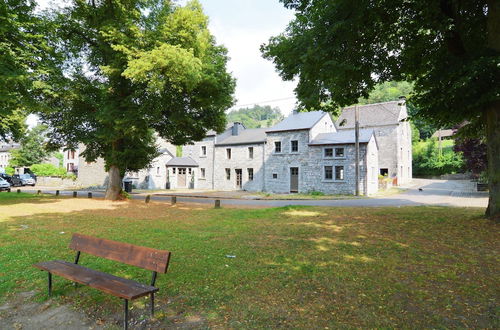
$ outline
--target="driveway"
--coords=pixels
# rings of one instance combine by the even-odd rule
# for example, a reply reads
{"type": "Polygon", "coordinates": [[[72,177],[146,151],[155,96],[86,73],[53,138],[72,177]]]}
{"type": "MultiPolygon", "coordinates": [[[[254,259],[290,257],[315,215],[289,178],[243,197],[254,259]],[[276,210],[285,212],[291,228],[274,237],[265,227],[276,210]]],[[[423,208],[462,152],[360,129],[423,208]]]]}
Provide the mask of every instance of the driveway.
{"type": "MultiPolygon", "coordinates": [[[[393,206],[391,207],[426,205],[434,205],[460,207],[477,207],[486,208],[488,201],[488,193],[482,192],[476,192],[474,183],[467,180],[440,180],[414,179],[404,192],[395,195],[379,197],[359,199],[329,200],[260,200],[238,199],[220,199],[222,206],[227,205],[257,207],[278,207],[292,205],[322,206],[343,207],[380,207],[393,206]]],[[[202,198],[178,196],[177,202],[212,204],[214,203],[214,198],[202,198]]],[[[171,197],[156,195],[152,195],[151,199],[157,201],[171,202],[171,197]]],[[[78,191],[78,197],[87,197],[87,191],[78,191]]],[[[103,197],[104,193],[95,191],[91,193],[96,197],[103,197]]],[[[144,195],[130,195],[134,199],[145,199],[144,195]]],[[[45,193],[55,193],[55,188],[48,190],[41,190],[45,193]]],[[[71,195],[72,191],[61,191],[61,195],[71,195]]],[[[24,192],[36,192],[36,190],[24,188],[24,192]]]]}

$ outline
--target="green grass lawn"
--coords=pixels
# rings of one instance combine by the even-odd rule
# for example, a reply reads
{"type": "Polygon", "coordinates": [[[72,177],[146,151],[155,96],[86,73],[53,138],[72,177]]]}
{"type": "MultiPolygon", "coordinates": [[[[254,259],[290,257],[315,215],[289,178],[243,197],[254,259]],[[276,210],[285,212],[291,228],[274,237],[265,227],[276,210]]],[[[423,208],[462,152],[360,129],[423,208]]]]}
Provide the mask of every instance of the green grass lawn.
{"type": "MultiPolygon", "coordinates": [[[[292,207],[268,209],[217,209],[179,204],[174,207],[160,203],[145,204],[135,201],[112,203],[95,200],[30,196],[0,193],[0,304],[21,291],[37,290],[37,301],[46,300],[46,274],[32,267],[32,263],[54,259],[72,260],[75,254],[67,247],[72,233],[76,232],[171,251],[172,255],[169,272],[158,277],[158,319],[162,327],[173,326],[177,320],[195,316],[204,320],[205,326],[229,328],[323,328],[352,327],[455,328],[459,327],[496,328],[500,326],[497,299],[499,295],[499,227],[482,217],[483,210],[475,209],[432,207],[384,208],[338,208],[292,207]]],[[[122,305],[119,299],[86,287],[75,288],[67,280],[54,276],[54,300],[82,309],[94,317],[106,319],[110,314],[121,312],[122,305]]],[[[80,260],[82,265],[145,282],[149,282],[150,272],[83,254],[80,260]]],[[[136,311],[147,306],[147,300],[141,299],[134,304],[136,311]]]]}

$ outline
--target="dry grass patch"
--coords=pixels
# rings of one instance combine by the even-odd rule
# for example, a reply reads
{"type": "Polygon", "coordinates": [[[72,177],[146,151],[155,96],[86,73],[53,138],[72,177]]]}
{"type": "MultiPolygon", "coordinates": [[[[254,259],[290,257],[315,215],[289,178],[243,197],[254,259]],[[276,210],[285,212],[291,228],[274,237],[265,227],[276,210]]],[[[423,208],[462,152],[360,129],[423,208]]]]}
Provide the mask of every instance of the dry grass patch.
{"type": "MultiPolygon", "coordinates": [[[[80,209],[69,211],[57,209],[69,206],[58,199],[43,200],[38,204],[33,199],[6,201],[0,200],[0,208],[38,208],[27,215],[8,215],[9,221],[0,222],[0,271],[5,280],[0,282],[0,300],[7,299],[16,292],[34,290],[40,292],[37,299],[45,299],[45,276],[30,266],[34,262],[56,258],[70,260],[74,257],[67,247],[71,233],[75,232],[173,251],[170,273],[159,277],[159,320],[152,327],[174,327],[178,322],[191,321],[200,326],[231,328],[332,328],[336,327],[391,328],[454,328],[459,327],[498,328],[499,246],[498,239],[499,227],[482,217],[482,210],[438,207],[374,208],[370,209],[293,207],[270,209],[213,209],[211,205],[196,205],[130,201],[110,204],[97,200],[78,199],[80,209]]],[[[110,322],[108,312],[120,313],[121,305],[115,298],[87,288],[75,288],[63,279],[56,279],[54,287],[57,300],[85,310],[95,318],[110,322]]],[[[141,270],[83,255],[81,264],[122,276],[148,281],[150,274],[141,270]]],[[[141,300],[135,307],[138,314],[147,303],[141,300]]]]}

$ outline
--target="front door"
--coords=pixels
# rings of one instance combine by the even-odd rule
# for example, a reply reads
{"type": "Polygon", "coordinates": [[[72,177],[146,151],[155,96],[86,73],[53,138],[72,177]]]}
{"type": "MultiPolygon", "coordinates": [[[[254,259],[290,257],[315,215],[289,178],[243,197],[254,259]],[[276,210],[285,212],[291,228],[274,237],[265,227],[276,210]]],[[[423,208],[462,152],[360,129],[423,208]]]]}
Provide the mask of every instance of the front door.
{"type": "Polygon", "coordinates": [[[236,174],[236,187],[239,189],[243,188],[242,187],[242,169],[237,169],[235,170],[236,174]]]}
{"type": "Polygon", "coordinates": [[[182,188],[185,187],[186,187],[186,168],[178,168],[178,187],[182,188]]]}
{"type": "Polygon", "coordinates": [[[299,192],[298,191],[299,181],[299,168],[297,167],[291,167],[290,170],[290,192],[295,193],[299,192]]]}

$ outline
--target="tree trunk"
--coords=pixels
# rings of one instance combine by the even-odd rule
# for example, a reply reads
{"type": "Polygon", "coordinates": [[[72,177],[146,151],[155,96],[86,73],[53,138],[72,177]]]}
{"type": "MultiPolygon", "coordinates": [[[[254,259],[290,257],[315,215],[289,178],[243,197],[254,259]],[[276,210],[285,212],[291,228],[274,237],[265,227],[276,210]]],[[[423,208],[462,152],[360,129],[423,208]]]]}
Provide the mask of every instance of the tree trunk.
{"type": "Polygon", "coordinates": [[[119,168],[115,165],[112,165],[109,169],[109,170],[108,174],[109,178],[108,186],[106,191],[105,198],[107,200],[118,200],[120,196],[120,193],[122,189],[122,177],[121,177],[119,168]]]}
{"type": "MultiPolygon", "coordinates": [[[[495,100],[486,110],[486,125],[488,169],[489,191],[489,202],[486,214],[489,217],[500,222],[500,100],[495,100]]],[[[487,1],[488,7],[487,27],[488,35],[488,47],[500,55],[500,1],[494,0],[487,1]]]]}
{"type": "Polygon", "coordinates": [[[489,217],[497,221],[500,221],[500,100],[492,104],[490,108],[486,112],[487,136],[488,175],[489,185],[489,202],[486,214],[489,217]]]}

